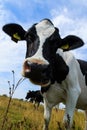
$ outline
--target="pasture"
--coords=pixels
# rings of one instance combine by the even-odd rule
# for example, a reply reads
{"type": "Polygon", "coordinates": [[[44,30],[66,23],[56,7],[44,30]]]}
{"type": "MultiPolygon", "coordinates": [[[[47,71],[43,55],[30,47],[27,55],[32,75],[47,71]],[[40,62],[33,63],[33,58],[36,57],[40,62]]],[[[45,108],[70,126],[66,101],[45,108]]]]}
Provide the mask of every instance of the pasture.
{"type": "MultiPolygon", "coordinates": [[[[32,103],[27,102],[22,100],[14,99],[12,99],[9,110],[8,109],[8,113],[5,124],[4,125],[3,129],[1,129],[2,128],[2,124],[4,117],[5,112],[8,104],[9,98],[5,96],[0,96],[0,125],[0,130],[42,130],[43,124],[43,114],[44,108],[43,110],[43,105],[39,105],[41,106],[36,111],[32,103]]],[[[50,123],[49,128],[49,130],[65,130],[65,128],[63,126],[62,121],[64,113],[64,110],[60,110],[56,111],[57,110],[53,109],[50,123]]],[[[85,120],[84,113],[82,112],[78,112],[76,111],[74,115],[74,121],[72,130],[83,130],[85,125],[85,120]]]]}

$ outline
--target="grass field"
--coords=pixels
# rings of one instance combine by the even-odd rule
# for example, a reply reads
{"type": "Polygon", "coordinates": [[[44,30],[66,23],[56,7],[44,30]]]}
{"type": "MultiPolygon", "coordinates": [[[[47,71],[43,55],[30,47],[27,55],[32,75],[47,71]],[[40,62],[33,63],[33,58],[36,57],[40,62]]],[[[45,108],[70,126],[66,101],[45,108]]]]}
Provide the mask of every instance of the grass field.
{"type": "MultiPolygon", "coordinates": [[[[37,109],[39,110],[35,110],[33,104],[28,102],[16,99],[12,99],[9,110],[7,116],[6,120],[5,121],[3,129],[2,129],[2,125],[3,123],[4,117],[6,110],[8,104],[9,98],[4,96],[0,96],[0,130],[38,130],[42,130],[44,120],[43,119],[43,105],[39,105],[41,106],[37,109]]],[[[50,123],[49,128],[49,130],[63,130],[65,129],[62,124],[63,114],[64,116],[64,110],[60,110],[56,111],[57,110],[53,109],[50,123]]],[[[75,112],[74,117],[74,121],[72,130],[83,130],[85,125],[85,120],[84,113],[82,112],[75,112]]]]}

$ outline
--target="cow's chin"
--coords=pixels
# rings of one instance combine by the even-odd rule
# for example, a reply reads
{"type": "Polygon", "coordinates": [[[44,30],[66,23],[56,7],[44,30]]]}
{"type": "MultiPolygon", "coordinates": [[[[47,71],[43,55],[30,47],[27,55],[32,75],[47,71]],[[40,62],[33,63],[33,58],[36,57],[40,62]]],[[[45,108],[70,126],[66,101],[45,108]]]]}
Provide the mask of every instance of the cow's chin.
{"type": "Polygon", "coordinates": [[[51,81],[49,80],[45,82],[38,82],[33,80],[29,78],[29,79],[32,83],[36,85],[40,85],[42,87],[46,87],[50,85],[51,83],[51,81]]]}

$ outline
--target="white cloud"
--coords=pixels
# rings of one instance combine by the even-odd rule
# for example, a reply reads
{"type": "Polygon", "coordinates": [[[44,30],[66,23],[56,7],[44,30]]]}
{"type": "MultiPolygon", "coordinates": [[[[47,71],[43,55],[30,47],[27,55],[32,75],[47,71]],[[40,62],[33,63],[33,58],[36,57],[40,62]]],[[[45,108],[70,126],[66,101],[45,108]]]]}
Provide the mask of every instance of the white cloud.
{"type": "Polygon", "coordinates": [[[87,28],[87,23],[86,25],[87,18],[81,17],[81,19],[77,18],[73,18],[71,14],[71,12],[69,12],[68,8],[64,7],[60,12],[56,10],[52,10],[51,14],[52,12],[52,20],[55,26],[57,26],[60,30],[61,35],[74,34],[75,34],[82,37],[85,41],[86,40],[87,28]]]}
{"type": "Polygon", "coordinates": [[[8,42],[9,41],[8,43],[7,40],[3,40],[5,41],[1,43],[0,46],[0,71],[3,71],[1,72],[5,71],[9,71],[13,69],[17,69],[18,65],[22,65],[23,60],[25,55],[25,48],[26,50],[25,45],[21,44],[23,43],[19,44],[21,43],[17,44],[13,43],[9,38],[8,42]]]}

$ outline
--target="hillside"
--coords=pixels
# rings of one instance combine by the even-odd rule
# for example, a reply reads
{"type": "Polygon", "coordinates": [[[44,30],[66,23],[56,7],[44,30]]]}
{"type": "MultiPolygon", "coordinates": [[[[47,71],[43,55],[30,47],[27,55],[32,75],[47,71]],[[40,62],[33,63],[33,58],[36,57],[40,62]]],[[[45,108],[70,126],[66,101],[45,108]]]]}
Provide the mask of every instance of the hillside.
{"type": "MultiPolygon", "coordinates": [[[[5,123],[3,129],[2,129],[2,125],[3,123],[4,117],[6,110],[8,104],[9,98],[4,96],[0,96],[0,130],[37,130],[42,130],[43,124],[43,105],[39,105],[41,106],[36,111],[32,103],[29,103],[29,102],[16,99],[12,99],[10,107],[8,111],[7,117],[5,121],[5,123]]],[[[64,115],[64,110],[59,110],[57,111],[54,109],[53,108],[51,120],[49,128],[50,130],[64,130],[64,128],[62,129],[60,128],[63,127],[61,121],[62,123],[63,113],[64,115]]],[[[83,112],[75,112],[74,119],[74,121],[73,130],[83,130],[85,121],[83,112]]]]}

